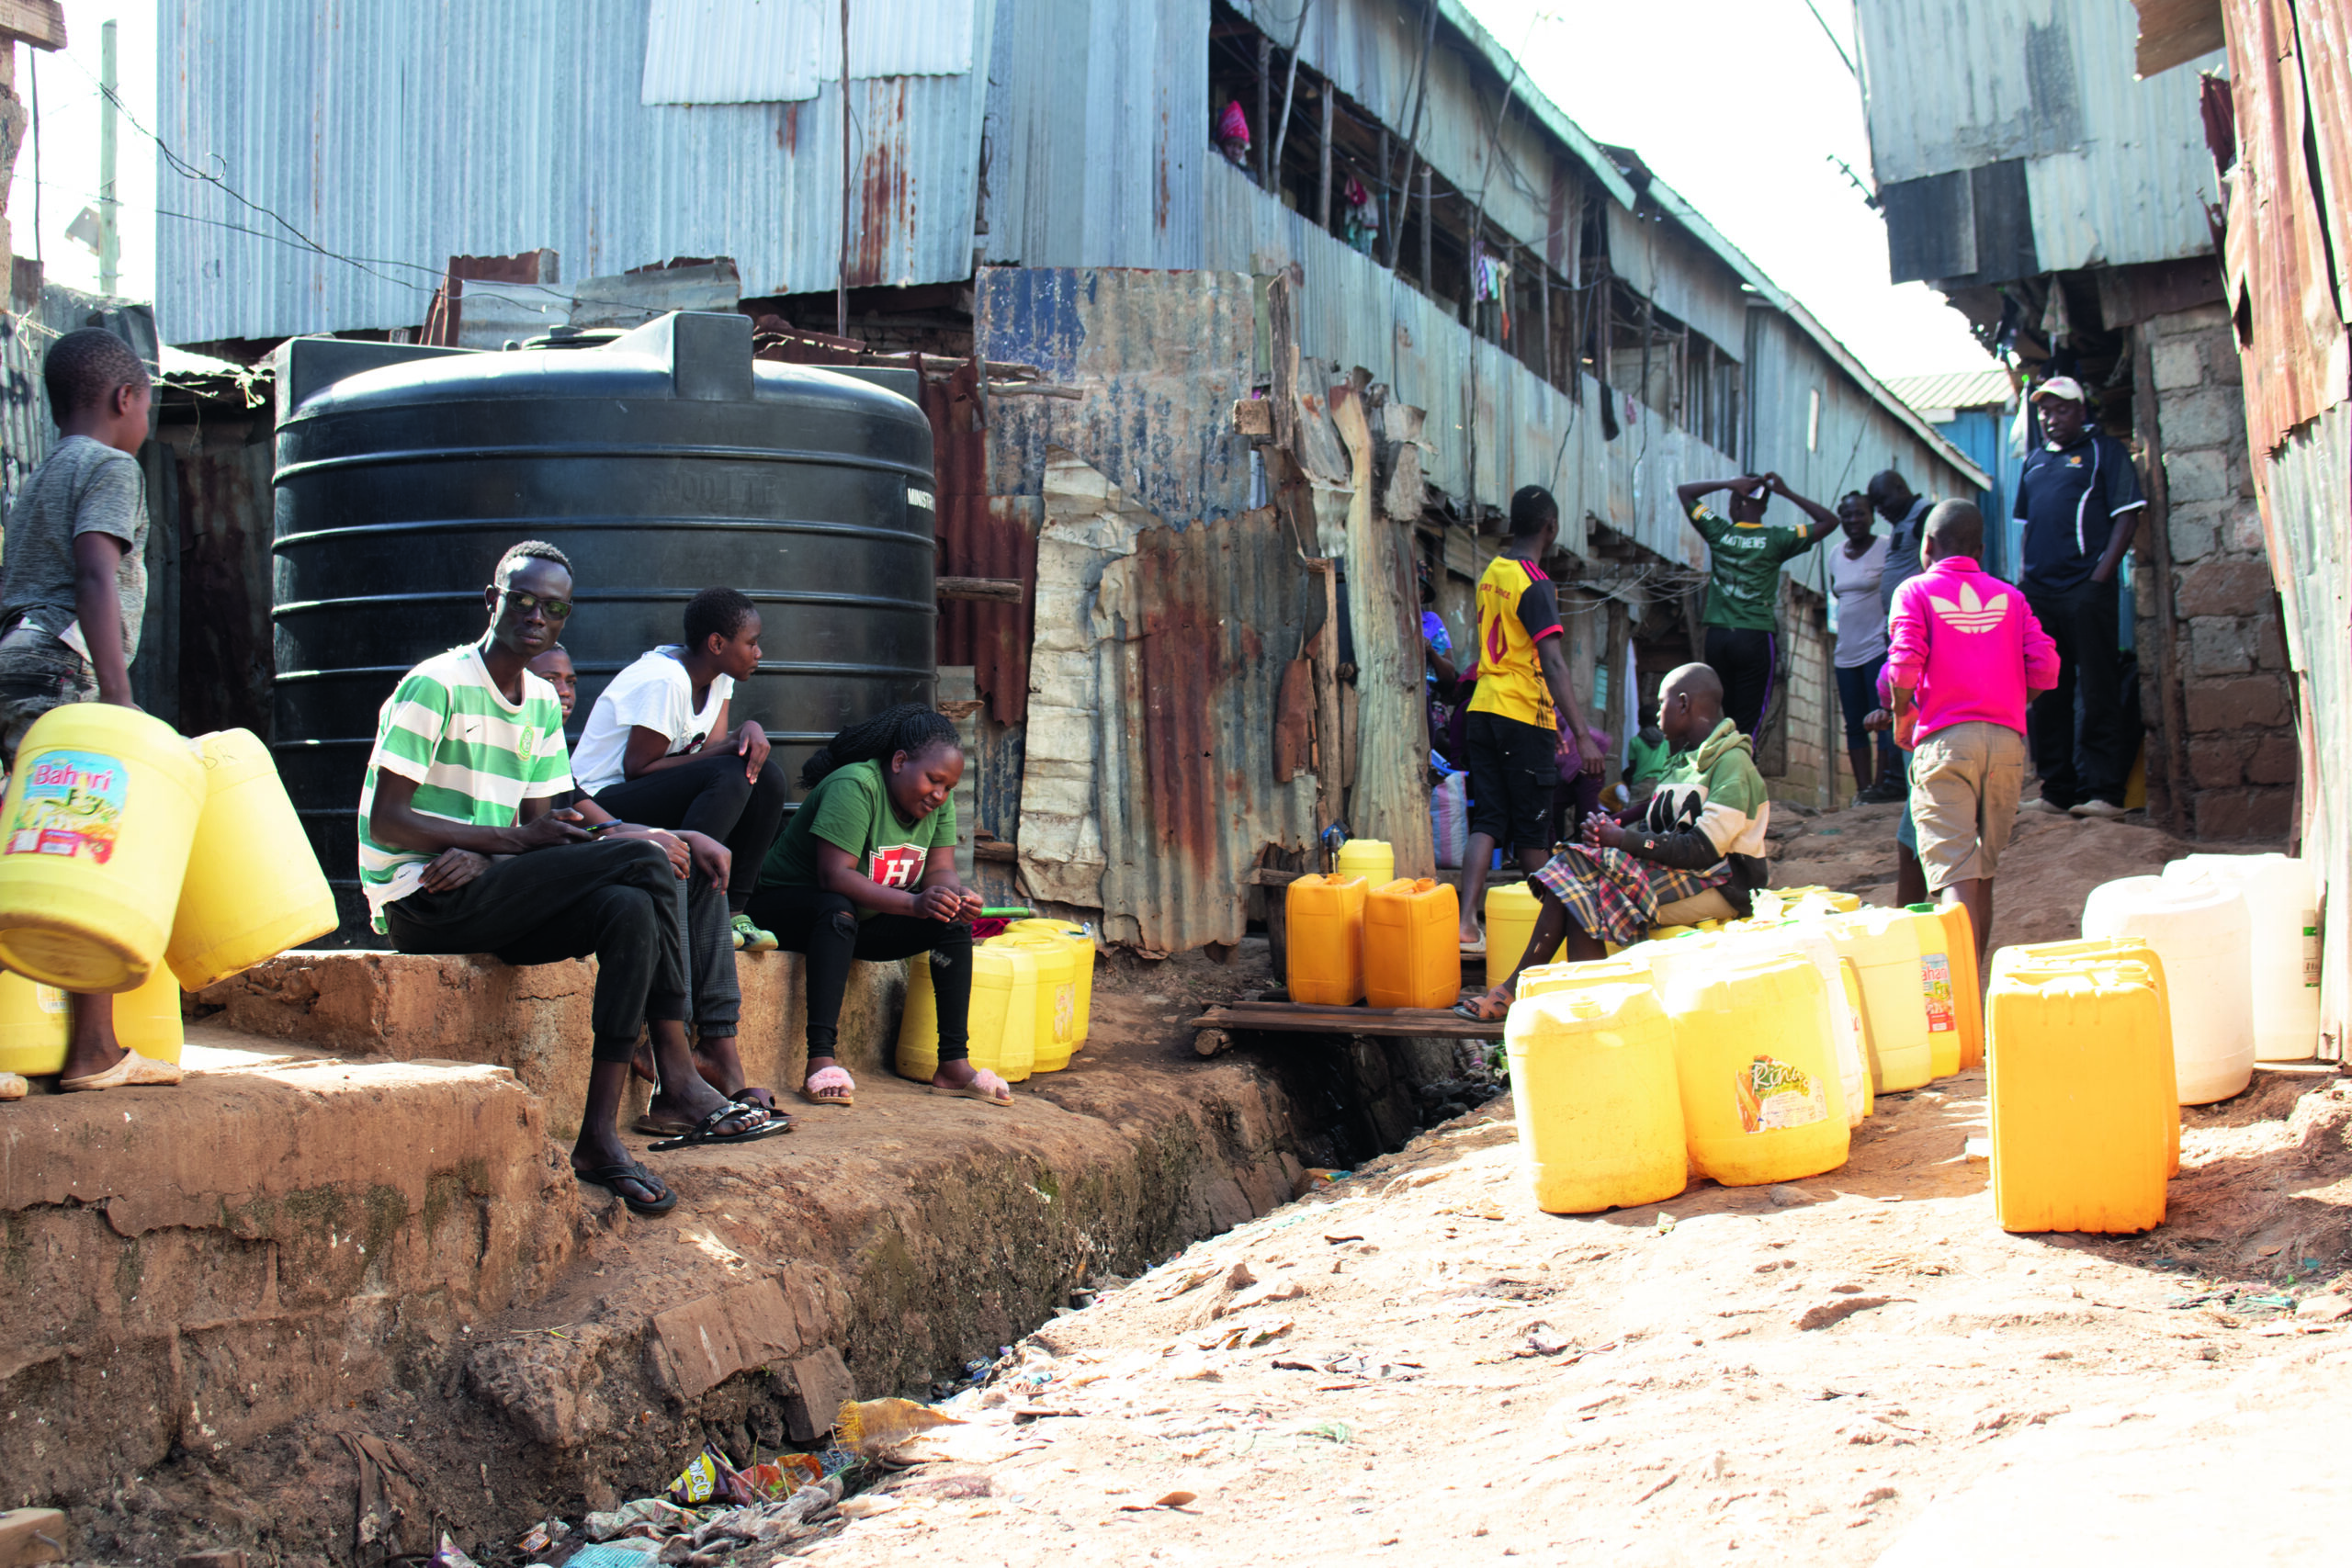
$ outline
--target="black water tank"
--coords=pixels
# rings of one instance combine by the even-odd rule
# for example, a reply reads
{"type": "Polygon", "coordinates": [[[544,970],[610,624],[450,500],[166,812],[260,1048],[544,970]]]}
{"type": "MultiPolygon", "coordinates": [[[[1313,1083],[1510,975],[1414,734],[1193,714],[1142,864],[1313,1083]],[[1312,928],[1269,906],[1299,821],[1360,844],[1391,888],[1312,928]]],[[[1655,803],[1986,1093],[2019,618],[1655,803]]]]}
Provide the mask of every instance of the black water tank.
{"type": "Polygon", "coordinates": [[[435,652],[480,638],[487,623],[481,593],[504,549],[520,539],[546,538],[571,557],[577,609],[561,635],[582,678],[573,739],[610,676],[649,649],[681,641],[684,604],[704,586],[736,586],[761,606],[764,660],[734,696],[733,716],[761,721],[789,773],[841,726],[902,701],[931,701],[936,683],[933,459],[930,424],[912,400],[851,374],[753,361],[750,321],[738,315],[677,313],[595,347],[481,353],[299,338],[280,352],[275,492],[275,750],[279,768],[344,908],[343,938],[369,944],[356,879],[356,808],[379,707],[406,669],[435,652]]]}

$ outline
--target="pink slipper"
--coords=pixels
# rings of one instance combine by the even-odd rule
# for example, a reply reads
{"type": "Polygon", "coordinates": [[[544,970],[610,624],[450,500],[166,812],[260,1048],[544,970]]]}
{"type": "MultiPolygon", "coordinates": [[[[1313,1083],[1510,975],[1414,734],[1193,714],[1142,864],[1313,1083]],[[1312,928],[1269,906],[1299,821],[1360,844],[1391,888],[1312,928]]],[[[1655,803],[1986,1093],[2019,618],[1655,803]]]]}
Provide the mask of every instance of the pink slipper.
{"type": "Polygon", "coordinates": [[[1008,1106],[1013,1101],[1009,1084],[998,1075],[986,1069],[978,1069],[970,1084],[958,1088],[948,1088],[934,1084],[930,1088],[933,1094],[970,1099],[996,1106],[1008,1106]]]}
{"type": "Polygon", "coordinates": [[[113,1066],[100,1073],[62,1079],[59,1085],[60,1092],[99,1090],[133,1086],[172,1086],[183,1082],[183,1070],[179,1066],[149,1058],[135,1052],[126,1052],[123,1057],[113,1066]]]}
{"type": "Polygon", "coordinates": [[[810,1076],[799,1090],[802,1099],[809,1104],[844,1108],[854,1105],[854,1082],[850,1074],[839,1066],[831,1066],[810,1076]]]}

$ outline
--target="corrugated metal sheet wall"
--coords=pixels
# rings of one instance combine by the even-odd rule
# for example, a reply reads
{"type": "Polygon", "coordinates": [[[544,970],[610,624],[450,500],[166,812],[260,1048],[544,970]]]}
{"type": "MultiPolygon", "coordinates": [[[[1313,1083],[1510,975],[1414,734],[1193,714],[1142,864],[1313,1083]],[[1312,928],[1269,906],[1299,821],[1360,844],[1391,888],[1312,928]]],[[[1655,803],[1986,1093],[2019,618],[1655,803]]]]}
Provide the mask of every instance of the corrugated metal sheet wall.
{"type": "Polygon", "coordinates": [[[2274,575],[2280,588],[2290,661],[2297,675],[2302,733],[2303,855],[2318,863],[2325,892],[2322,987],[2323,1055],[2341,1061],[2346,1055],[2347,1024],[2352,1026],[2352,802],[2342,785],[2352,774],[2352,404],[2341,403],[2291,434],[2277,452],[2255,461],[2268,530],[2274,575]]]}
{"type": "Polygon", "coordinates": [[[2200,204],[2213,190],[2198,107],[2197,70],[2221,64],[2219,52],[2143,83],[2132,75],[2137,15],[2130,0],[1856,0],[1856,27],[1862,51],[1873,172],[1883,185],[2023,157],[2040,264],[2046,269],[2148,262],[2207,254],[2212,245],[2200,204]]]}
{"type": "MultiPolygon", "coordinates": [[[[748,294],[808,291],[832,288],[839,256],[842,87],[829,82],[808,102],[650,107],[639,102],[650,0],[451,0],[431,6],[288,0],[193,0],[159,9],[159,132],[175,153],[287,221],[282,227],[209,183],[159,167],[158,306],[171,342],[397,326],[423,321],[434,280],[450,256],[555,248],[567,279],[612,274],[684,255],[735,257],[748,294]]],[[[975,73],[854,82],[849,92],[859,131],[852,281],[906,286],[969,276],[986,77],[975,73]]],[[[977,0],[975,58],[987,59],[993,5],[977,0]]]]}
{"type": "Polygon", "coordinates": [[[1192,268],[1201,264],[1199,172],[1206,163],[1220,161],[1208,146],[1208,0],[1167,0],[1142,6],[1125,0],[996,0],[987,122],[985,257],[990,262],[1047,267],[1102,266],[1192,268]]]}

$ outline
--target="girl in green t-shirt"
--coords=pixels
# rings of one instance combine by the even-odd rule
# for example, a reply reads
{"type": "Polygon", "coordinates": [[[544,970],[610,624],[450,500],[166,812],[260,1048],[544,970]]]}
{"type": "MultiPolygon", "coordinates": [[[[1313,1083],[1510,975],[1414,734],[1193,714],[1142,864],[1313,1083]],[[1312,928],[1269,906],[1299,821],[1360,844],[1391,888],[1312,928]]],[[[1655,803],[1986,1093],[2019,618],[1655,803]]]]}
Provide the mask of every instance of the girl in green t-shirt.
{"type": "Polygon", "coordinates": [[[804,767],[799,783],[808,793],[767,854],[748,913],[785,948],[806,955],[808,1070],[801,1094],[809,1104],[845,1107],[854,1103],[854,1081],[835,1059],[839,1017],[852,960],[889,961],[928,953],[939,1020],[938,1069],[932,1081],[934,1090],[1008,1105],[1011,1089],[998,1074],[974,1067],[968,1059],[967,1023],[973,964],[970,920],[979,912],[980,898],[960,886],[954,863],[957,829],[950,796],[966,763],[954,725],[943,714],[921,705],[903,705],[842,731],[804,767]]]}

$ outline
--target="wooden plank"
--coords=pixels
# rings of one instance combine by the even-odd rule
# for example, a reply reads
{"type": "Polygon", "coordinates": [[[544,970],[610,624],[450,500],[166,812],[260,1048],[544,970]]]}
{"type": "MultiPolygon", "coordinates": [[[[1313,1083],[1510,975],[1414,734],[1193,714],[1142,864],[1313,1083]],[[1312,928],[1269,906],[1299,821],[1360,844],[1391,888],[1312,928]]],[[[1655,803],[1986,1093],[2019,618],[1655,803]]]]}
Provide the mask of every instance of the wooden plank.
{"type": "Polygon", "coordinates": [[[948,576],[935,578],[935,599],[944,600],[1019,603],[1024,594],[1022,580],[948,576]]]}
{"type": "Polygon", "coordinates": [[[1301,1032],[1491,1040],[1501,1036],[1502,1023],[1470,1021],[1448,1010],[1386,1010],[1312,1006],[1286,1003],[1244,1002],[1211,1008],[1189,1024],[1195,1030],[1250,1031],[1265,1032],[1301,1032]]]}
{"type": "Polygon", "coordinates": [[[63,9],[60,0],[0,0],[0,31],[49,51],[64,48],[68,42],[63,9]]]}

